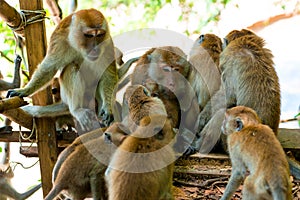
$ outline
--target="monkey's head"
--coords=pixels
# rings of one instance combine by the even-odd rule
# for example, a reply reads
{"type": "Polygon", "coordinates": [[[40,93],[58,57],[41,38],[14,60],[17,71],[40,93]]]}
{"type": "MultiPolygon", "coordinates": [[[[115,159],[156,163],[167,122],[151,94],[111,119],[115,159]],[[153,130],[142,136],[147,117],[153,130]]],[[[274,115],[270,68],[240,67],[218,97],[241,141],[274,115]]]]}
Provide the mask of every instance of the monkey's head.
{"type": "Polygon", "coordinates": [[[255,33],[251,31],[246,29],[241,29],[243,30],[238,31],[240,30],[234,30],[228,33],[225,38],[227,42],[227,45],[232,41],[238,38],[248,35],[255,35],[255,33]]]}
{"type": "Polygon", "coordinates": [[[173,129],[170,121],[167,117],[166,115],[149,115],[141,119],[140,124],[140,125],[135,132],[130,135],[133,137],[135,137],[139,144],[138,149],[139,153],[145,153],[157,150],[171,143],[175,135],[175,133],[173,129]]]}
{"type": "Polygon", "coordinates": [[[245,127],[249,125],[252,125],[261,123],[261,121],[256,112],[252,109],[248,107],[242,106],[237,106],[227,110],[225,114],[225,118],[224,120],[221,128],[223,133],[227,135],[231,134],[231,133],[240,131],[245,127]]]}
{"type": "Polygon", "coordinates": [[[142,104],[143,102],[148,100],[151,96],[150,92],[147,88],[142,85],[131,85],[129,86],[128,86],[124,94],[124,98],[126,103],[128,104],[129,108],[133,106],[134,107],[139,104],[142,104]]]}
{"type": "Polygon", "coordinates": [[[87,58],[91,61],[97,60],[101,52],[100,51],[106,49],[101,47],[105,42],[111,42],[105,40],[110,39],[109,31],[107,22],[105,18],[99,10],[93,9],[88,9],[86,10],[82,10],[78,11],[72,15],[70,28],[69,35],[70,44],[72,44],[75,49],[80,51],[83,57],[87,58]]]}
{"type": "Polygon", "coordinates": [[[201,47],[206,50],[209,49],[215,52],[220,54],[222,50],[222,40],[217,36],[213,34],[201,34],[197,40],[195,42],[193,46],[193,49],[196,50],[200,47],[201,47]]]}
{"type": "Polygon", "coordinates": [[[170,95],[173,93],[177,96],[185,93],[186,83],[187,83],[186,79],[189,73],[190,69],[190,64],[187,60],[187,56],[180,48],[171,46],[167,46],[163,47],[156,48],[148,57],[149,63],[148,73],[151,79],[155,81],[159,86],[164,88],[164,93],[170,95]]]}

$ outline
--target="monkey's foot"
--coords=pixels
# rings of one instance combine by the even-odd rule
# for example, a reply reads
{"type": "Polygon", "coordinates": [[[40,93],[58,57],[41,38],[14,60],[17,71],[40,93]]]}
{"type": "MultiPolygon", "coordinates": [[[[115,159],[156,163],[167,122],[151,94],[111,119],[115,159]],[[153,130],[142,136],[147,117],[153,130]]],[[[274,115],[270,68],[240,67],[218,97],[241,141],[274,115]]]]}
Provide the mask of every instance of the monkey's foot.
{"type": "Polygon", "coordinates": [[[101,113],[100,114],[100,121],[101,127],[108,127],[114,120],[114,116],[110,113],[102,109],[101,113]]]}

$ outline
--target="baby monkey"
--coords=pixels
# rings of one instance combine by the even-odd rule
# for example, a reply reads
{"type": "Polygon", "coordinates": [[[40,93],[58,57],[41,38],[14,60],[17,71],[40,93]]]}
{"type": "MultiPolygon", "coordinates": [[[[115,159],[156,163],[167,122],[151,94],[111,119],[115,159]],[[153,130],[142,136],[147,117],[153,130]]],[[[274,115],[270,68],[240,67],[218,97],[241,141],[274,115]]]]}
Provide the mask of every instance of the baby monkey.
{"type": "Polygon", "coordinates": [[[256,112],[252,108],[241,106],[237,106],[226,111],[222,127],[222,132],[228,136],[227,144],[232,165],[232,173],[221,200],[229,200],[232,196],[243,180],[245,178],[242,192],[244,200],[260,200],[264,199],[285,200],[292,200],[291,186],[288,163],[282,147],[271,128],[269,126],[261,124],[261,121],[256,112]],[[246,173],[248,170],[250,174],[246,178],[246,173]]]}

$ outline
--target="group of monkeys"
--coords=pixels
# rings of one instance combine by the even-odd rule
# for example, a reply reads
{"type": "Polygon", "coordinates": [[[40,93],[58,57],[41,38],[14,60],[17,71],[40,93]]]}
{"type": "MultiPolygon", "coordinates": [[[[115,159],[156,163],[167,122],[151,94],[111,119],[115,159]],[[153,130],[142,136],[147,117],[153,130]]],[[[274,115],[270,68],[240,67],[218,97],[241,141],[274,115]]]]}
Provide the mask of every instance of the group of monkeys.
{"type": "Polygon", "coordinates": [[[77,131],[80,136],[60,154],[53,171],[53,188],[45,198],[47,200],[54,199],[63,189],[73,200],[79,200],[91,195],[95,199],[124,200],[132,199],[136,200],[143,199],[155,200],[162,199],[174,199],[172,192],[172,182],[174,162],[178,152],[188,155],[198,151],[208,153],[219,141],[229,154],[232,162],[232,175],[221,199],[230,199],[244,178],[243,199],[274,199],[279,200],[292,199],[289,166],[286,156],[277,138],[280,115],[280,90],[278,77],[275,70],[271,50],[264,48],[265,42],[261,37],[246,29],[232,31],[222,40],[214,34],[201,35],[195,42],[188,57],[180,48],[172,46],[157,47],[149,50],[141,57],[124,64],[120,59],[121,55],[114,46],[109,30],[107,21],[100,11],[92,9],[78,11],[63,19],[52,34],[46,56],[27,85],[23,88],[10,90],[7,97],[16,96],[25,97],[33,94],[51,81],[56,73],[60,72],[59,83],[61,101],[48,106],[30,106],[23,110],[37,117],[74,117],[77,131]],[[129,76],[131,85],[127,87],[122,105],[116,103],[115,96],[119,82],[124,76],[131,64],[136,61],[136,66],[129,76]]]}

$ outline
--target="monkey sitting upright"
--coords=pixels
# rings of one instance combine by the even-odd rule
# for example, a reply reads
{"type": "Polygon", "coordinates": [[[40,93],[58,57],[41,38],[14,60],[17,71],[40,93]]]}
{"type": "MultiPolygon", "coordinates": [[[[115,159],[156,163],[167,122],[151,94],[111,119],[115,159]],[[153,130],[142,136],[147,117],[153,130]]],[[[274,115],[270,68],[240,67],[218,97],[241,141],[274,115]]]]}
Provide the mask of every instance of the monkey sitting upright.
{"type": "Polygon", "coordinates": [[[237,106],[226,111],[225,118],[222,127],[223,133],[227,135],[228,148],[232,166],[232,173],[221,200],[229,200],[232,196],[245,177],[242,194],[243,194],[243,200],[259,200],[263,199],[286,200],[292,200],[291,185],[288,163],[286,159],[285,154],[281,145],[270,127],[262,124],[256,112],[250,108],[242,106],[237,106]],[[246,177],[247,169],[251,173],[246,177]]]}
{"type": "Polygon", "coordinates": [[[72,199],[77,200],[83,199],[92,194],[93,199],[105,200],[107,197],[106,185],[104,181],[104,175],[106,168],[109,163],[112,153],[115,151],[116,147],[120,145],[126,137],[128,131],[126,127],[120,123],[114,122],[101,136],[102,129],[92,131],[77,138],[71,145],[71,149],[69,148],[65,149],[58,158],[58,159],[53,170],[53,188],[45,198],[45,200],[51,200],[57,196],[61,191],[65,190],[68,196],[72,197],[72,199]],[[65,155],[64,151],[68,151],[65,155]]]}
{"type": "Polygon", "coordinates": [[[116,151],[113,156],[106,173],[106,179],[108,186],[109,196],[109,200],[170,200],[174,199],[172,193],[172,184],[173,170],[175,158],[175,154],[172,148],[174,137],[174,133],[169,119],[164,115],[152,115],[143,117],[139,124],[140,126],[132,133],[128,136],[116,151]]]}

